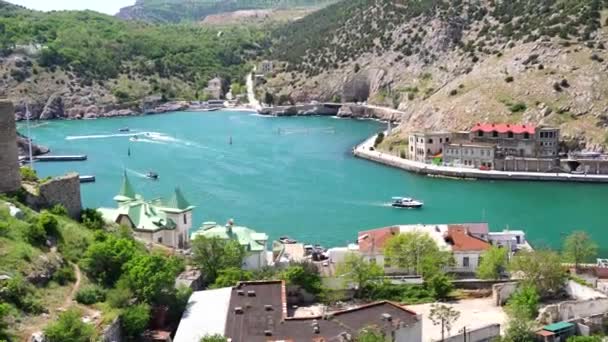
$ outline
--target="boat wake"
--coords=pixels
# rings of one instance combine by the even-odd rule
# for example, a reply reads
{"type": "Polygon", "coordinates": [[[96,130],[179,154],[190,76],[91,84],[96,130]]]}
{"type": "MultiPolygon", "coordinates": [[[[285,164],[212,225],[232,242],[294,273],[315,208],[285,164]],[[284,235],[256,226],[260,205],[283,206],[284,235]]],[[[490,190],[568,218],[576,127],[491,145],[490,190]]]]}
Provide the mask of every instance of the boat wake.
{"type": "Polygon", "coordinates": [[[147,178],[146,174],[127,168],[126,171],[129,172],[129,173],[141,178],[147,178]]]}
{"type": "Polygon", "coordinates": [[[131,137],[139,134],[131,133],[119,133],[117,134],[104,134],[92,135],[70,136],[66,136],[65,139],[68,140],[76,140],[95,139],[115,138],[118,137],[131,137]]]}
{"type": "Polygon", "coordinates": [[[296,129],[286,128],[282,128],[278,131],[280,135],[302,134],[314,134],[318,133],[335,134],[335,128],[333,127],[319,127],[315,128],[296,129]]]}

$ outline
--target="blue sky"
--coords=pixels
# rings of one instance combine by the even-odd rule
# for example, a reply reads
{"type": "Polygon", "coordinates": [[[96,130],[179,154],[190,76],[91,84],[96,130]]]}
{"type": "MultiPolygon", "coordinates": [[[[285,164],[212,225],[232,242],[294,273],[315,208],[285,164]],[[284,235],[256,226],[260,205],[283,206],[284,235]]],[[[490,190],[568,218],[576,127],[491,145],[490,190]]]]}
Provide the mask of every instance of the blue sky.
{"type": "Polygon", "coordinates": [[[113,14],[117,13],[120,8],[134,4],[135,0],[7,0],[9,2],[27,7],[27,8],[46,11],[53,10],[77,10],[88,9],[113,15],[113,14]]]}

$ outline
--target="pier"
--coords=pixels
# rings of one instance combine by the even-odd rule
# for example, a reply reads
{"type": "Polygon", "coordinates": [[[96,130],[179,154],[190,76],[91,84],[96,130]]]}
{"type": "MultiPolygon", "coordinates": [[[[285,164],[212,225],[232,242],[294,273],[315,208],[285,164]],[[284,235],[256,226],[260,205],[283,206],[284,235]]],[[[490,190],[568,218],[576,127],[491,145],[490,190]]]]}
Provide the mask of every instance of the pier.
{"type": "Polygon", "coordinates": [[[82,175],[78,177],[80,178],[79,179],[80,183],[92,183],[96,181],[96,179],[94,175],[82,175]]]}
{"type": "Polygon", "coordinates": [[[556,173],[532,172],[513,171],[483,170],[472,168],[433,165],[402,158],[372,149],[376,136],[376,134],[353,149],[353,154],[357,157],[422,175],[440,177],[463,179],[509,180],[538,181],[570,182],[593,183],[608,183],[608,175],[586,174],[575,174],[562,172],[556,173]]]}
{"type": "Polygon", "coordinates": [[[34,161],[45,162],[69,161],[82,161],[87,160],[87,155],[82,154],[84,155],[52,155],[38,156],[34,157],[34,161]]]}

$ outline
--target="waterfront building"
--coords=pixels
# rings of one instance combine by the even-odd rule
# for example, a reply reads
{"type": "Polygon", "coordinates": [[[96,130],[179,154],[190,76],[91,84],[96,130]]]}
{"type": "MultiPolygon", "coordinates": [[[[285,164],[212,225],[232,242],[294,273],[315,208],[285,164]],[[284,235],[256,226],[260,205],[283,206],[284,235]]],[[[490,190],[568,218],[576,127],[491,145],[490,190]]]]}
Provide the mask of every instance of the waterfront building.
{"type": "Polygon", "coordinates": [[[202,336],[217,334],[227,337],[229,341],[240,342],[293,341],[351,341],[356,337],[360,330],[372,326],[382,331],[385,336],[391,336],[391,340],[397,342],[422,342],[422,316],[400,305],[385,301],[356,306],[352,308],[315,315],[297,316],[293,308],[299,302],[288,302],[294,297],[288,297],[285,283],[281,281],[257,281],[255,282],[242,282],[234,287],[194,292],[190,298],[175,335],[174,342],[199,342],[202,336]]]}
{"type": "Polygon", "coordinates": [[[474,274],[481,261],[482,254],[490,248],[491,244],[487,241],[477,237],[468,232],[468,228],[464,225],[449,225],[447,233],[445,237],[446,241],[449,245],[454,258],[454,266],[450,268],[451,272],[463,274],[474,274]]]}
{"type": "Polygon", "coordinates": [[[506,248],[512,253],[521,250],[531,250],[532,248],[526,239],[525,232],[521,230],[504,230],[500,232],[490,232],[488,236],[489,242],[493,245],[501,247],[506,248]]]}
{"type": "Polygon", "coordinates": [[[444,145],[450,143],[452,138],[452,133],[446,132],[415,132],[410,135],[409,140],[409,159],[421,162],[427,162],[436,157],[440,157],[444,149],[444,145]]]}
{"type": "Polygon", "coordinates": [[[559,140],[560,132],[558,128],[544,127],[536,127],[532,125],[492,124],[481,124],[477,123],[470,131],[470,141],[491,143],[496,145],[497,155],[501,157],[509,157],[507,156],[530,158],[557,158],[559,150],[559,140]]]}
{"type": "Polygon", "coordinates": [[[224,96],[223,85],[223,81],[220,77],[216,77],[208,81],[207,86],[204,90],[204,93],[212,99],[218,100],[222,98],[224,96]]]}
{"type": "Polygon", "coordinates": [[[132,229],[136,237],[144,241],[161,244],[172,248],[183,249],[188,248],[190,243],[188,232],[192,225],[192,211],[195,207],[190,205],[178,187],[167,199],[161,198],[151,201],[147,201],[140,195],[136,193],[125,171],[120,191],[114,198],[117,203],[117,208],[98,208],[106,222],[111,222],[126,226],[132,229]]]}
{"type": "Polygon", "coordinates": [[[224,226],[220,225],[214,222],[204,222],[202,228],[191,235],[192,241],[198,236],[203,236],[209,238],[216,237],[222,239],[236,241],[245,248],[247,255],[243,262],[242,268],[248,270],[252,270],[261,268],[270,264],[269,259],[272,260],[272,253],[267,250],[268,235],[264,233],[259,233],[247,227],[235,226],[232,219],[224,226]]]}
{"type": "Polygon", "coordinates": [[[443,163],[448,165],[455,166],[492,169],[496,166],[494,165],[495,151],[495,145],[489,143],[456,141],[446,145],[443,155],[443,163]]]}

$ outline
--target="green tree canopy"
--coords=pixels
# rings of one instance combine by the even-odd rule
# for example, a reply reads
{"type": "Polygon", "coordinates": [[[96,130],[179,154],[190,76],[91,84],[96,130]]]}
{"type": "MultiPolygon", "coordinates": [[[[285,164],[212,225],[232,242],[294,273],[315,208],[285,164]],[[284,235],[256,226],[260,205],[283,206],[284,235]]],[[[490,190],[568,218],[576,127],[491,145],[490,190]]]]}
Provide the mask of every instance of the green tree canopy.
{"type": "Polygon", "coordinates": [[[200,342],[227,342],[227,338],[219,334],[214,334],[216,335],[207,335],[201,338],[200,342]]]}
{"type": "Polygon", "coordinates": [[[93,326],[82,321],[80,312],[74,309],[70,309],[60,315],[57,321],[48,325],[44,330],[44,334],[47,342],[89,342],[93,340],[94,330],[93,326]]]}
{"type": "Polygon", "coordinates": [[[574,263],[576,268],[582,263],[588,261],[597,255],[598,246],[589,236],[585,231],[574,231],[565,240],[563,246],[563,251],[564,259],[568,262],[574,263]]]}
{"type": "Polygon", "coordinates": [[[315,295],[320,293],[322,289],[321,277],[316,266],[311,263],[305,262],[301,263],[295,263],[290,265],[280,273],[280,278],[284,280],[289,285],[297,285],[304,289],[308,292],[315,295]]]}
{"type": "Polygon", "coordinates": [[[477,277],[481,279],[499,279],[503,271],[506,270],[507,260],[507,255],[508,251],[504,248],[493,246],[488,250],[482,254],[482,260],[477,270],[477,277]]]}
{"type": "Polygon", "coordinates": [[[123,273],[123,266],[134,257],[143,252],[143,248],[135,240],[128,238],[121,238],[108,234],[104,234],[102,241],[97,241],[90,245],[85,254],[82,263],[89,276],[99,283],[109,287],[113,286],[123,273]]]}
{"type": "Polygon", "coordinates": [[[143,303],[141,303],[136,305],[128,307],[124,310],[120,316],[121,326],[127,338],[131,341],[138,340],[138,337],[144,332],[148,325],[150,318],[150,305],[143,303]]]}
{"type": "Polygon", "coordinates": [[[563,286],[567,276],[565,271],[561,264],[561,258],[556,252],[548,250],[538,250],[536,251],[520,251],[514,256],[510,264],[510,270],[512,274],[517,277],[521,277],[524,286],[528,286],[535,287],[541,297],[551,296],[557,293],[563,286]]]}
{"type": "Polygon", "coordinates": [[[239,268],[234,267],[230,267],[225,269],[220,270],[218,275],[215,281],[210,288],[218,288],[235,286],[238,282],[252,280],[253,276],[252,272],[246,271],[239,268]]]}
{"type": "Polygon", "coordinates": [[[215,237],[210,238],[202,236],[197,236],[192,242],[192,246],[193,260],[204,272],[207,282],[213,283],[216,279],[220,270],[230,268],[241,268],[244,259],[246,255],[245,249],[236,240],[226,240],[215,237]]]}
{"type": "Polygon", "coordinates": [[[395,266],[407,269],[424,276],[430,276],[437,273],[442,272],[443,268],[453,263],[453,258],[449,252],[440,250],[436,243],[428,234],[421,232],[407,232],[395,236],[389,239],[385,245],[384,251],[385,257],[385,263],[389,263],[391,266],[395,266]]]}
{"type": "Polygon", "coordinates": [[[348,253],[345,257],[344,261],[337,265],[336,274],[344,279],[348,283],[352,283],[357,287],[358,291],[365,289],[375,279],[382,276],[384,273],[382,269],[379,265],[366,261],[364,257],[354,253],[348,253]]]}
{"type": "Polygon", "coordinates": [[[380,330],[374,327],[368,327],[360,330],[357,335],[355,339],[356,342],[387,342],[391,340],[385,336],[380,330]]]}
{"type": "Polygon", "coordinates": [[[164,298],[173,296],[175,292],[174,286],[176,277],[183,269],[183,261],[175,257],[169,257],[158,254],[140,254],[124,265],[124,276],[128,283],[136,298],[140,301],[151,304],[164,299],[164,298]]]}
{"type": "Polygon", "coordinates": [[[4,340],[8,340],[11,338],[10,337],[7,331],[8,325],[8,324],[5,320],[9,313],[10,308],[8,304],[4,303],[0,303],[0,341],[4,340]]]}
{"type": "Polygon", "coordinates": [[[537,290],[534,286],[527,285],[523,285],[512,295],[507,304],[506,311],[509,317],[509,319],[504,340],[508,342],[526,342],[533,341],[534,318],[535,320],[539,303],[539,296],[537,290]]]}

